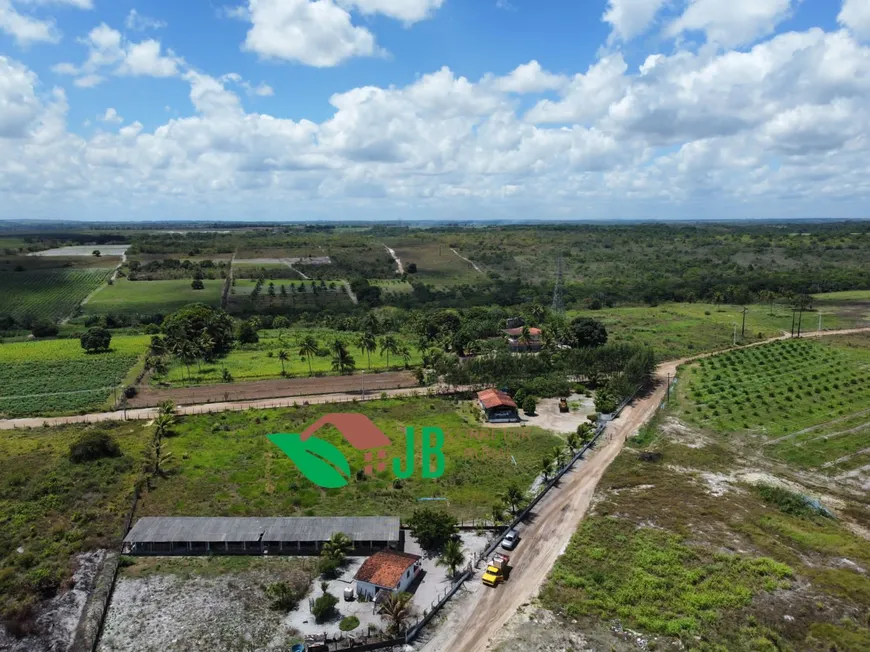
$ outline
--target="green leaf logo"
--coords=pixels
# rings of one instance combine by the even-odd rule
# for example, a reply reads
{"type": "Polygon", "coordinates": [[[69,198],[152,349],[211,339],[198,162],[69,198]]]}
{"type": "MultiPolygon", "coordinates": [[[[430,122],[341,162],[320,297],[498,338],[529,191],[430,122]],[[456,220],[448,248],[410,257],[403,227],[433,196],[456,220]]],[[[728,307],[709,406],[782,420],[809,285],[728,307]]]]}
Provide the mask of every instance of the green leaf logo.
{"type": "Polygon", "coordinates": [[[268,435],[268,439],[277,446],[293,461],[304,476],[314,483],[324,488],[339,488],[347,485],[351,474],[349,463],[339,449],[328,442],[311,435],[303,442],[299,434],[279,433],[268,435]]]}

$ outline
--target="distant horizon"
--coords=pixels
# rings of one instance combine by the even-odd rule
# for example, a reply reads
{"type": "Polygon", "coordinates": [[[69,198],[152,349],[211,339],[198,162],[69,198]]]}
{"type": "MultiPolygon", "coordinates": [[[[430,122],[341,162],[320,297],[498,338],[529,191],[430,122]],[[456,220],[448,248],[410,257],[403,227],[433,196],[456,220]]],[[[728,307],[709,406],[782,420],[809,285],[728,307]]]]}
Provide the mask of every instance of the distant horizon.
{"type": "Polygon", "coordinates": [[[601,219],[579,218],[482,218],[471,220],[462,220],[438,218],[394,219],[354,219],[286,220],[170,219],[117,221],[93,219],[0,219],[0,229],[14,227],[84,225],[91,226],[98,225],[107,228],[120,228],[164,226],[196,226],[223,225],[229,227],[259,227],[319,225],[328,226],[363,226],[374,225],[393,226],[434,225],[474,226],[479,225],[512,225],[525,226],[567,224],[592,225],[673,224],[741,224],[745,225],[778,223],[783,224],[799,223],[812,224],[847,222],[870,222],[870,217],[793,217],[789,218],[649,218],[601,219]]]}

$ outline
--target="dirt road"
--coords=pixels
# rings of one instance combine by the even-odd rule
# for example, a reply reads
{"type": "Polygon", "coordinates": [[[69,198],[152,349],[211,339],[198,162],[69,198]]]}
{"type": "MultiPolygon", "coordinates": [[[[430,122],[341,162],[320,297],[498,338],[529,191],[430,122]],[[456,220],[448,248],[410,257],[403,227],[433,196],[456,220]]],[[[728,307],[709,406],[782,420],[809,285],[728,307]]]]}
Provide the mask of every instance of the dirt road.
{"type": "Polygon", "coordinates": [[[133,408],[154,407],[168,400],[180,405],[198,405],[216,402],[247,401],[275,398],[291,398],[295,396],[312,396],[320,394],[358,394],[367,392],[416,387],[418,383],[412,371],[398,371],[336,376],[303,377],[184,387],[162,388],[144,385],[135,398],[129,400],[128,407],[133,408]]]}
{"type": "Polygon", "coordinates": [[[620,417],[609,425],[596,452],[587,460],[577,465],[564,476],[560,486],[545,497],[538,505],[533,520],[521,530],[521,542],[511,557],[512,573],[509,583],[493,590],[486,587],[467,597],[474,602],[451,612],[447,623],[441,624],[435,636],[421,649],[427,652],[440,652],[444,650],[471,652],[487,650],[491,635],[499,632],[519,607],[536,596],[544,579],[576,530],[588,507],[599,480],[620,451],[626,438],[634,434],[655,412],[665,394],[665,380],[667,373],[673,377],[680,360],[662,364],[657,371],[659,381],[654,391],[625,408],[620,417]]]}
{"type": "MultiPolygon", "coordinates": [[[[512,574],[508,583],[496,589],[485,587],[468,593],[461,604],[450,610],[446,620],[433,631],[425,632],[421,640],[427,641],[421,647],[422,652],[441,652],[446,649],[461,652],[481,652],[488,649],[492,640],[504,627],[520,606],[536,597],[547,575],[577,529],[589,506],[597,484],[610,464],[620,452],[626,439],[634,435],[655,413],[665,396],[667,377],[674,378],[678,367],[688,361],[723,353],[723,351],[662,363],[656,370],[657,383],[654,391],[636,400],[624,410],[618,419],[609,424],[594,455],[577,465],[563,477],[561,485],[547,495],[538,505],[533,519],[522,527],[520,544],[511,555],[512,574]]],[[[831,336],[870,331],[866,328],[806,333],[807,337],[831,336]]],[[[784,339],[790,336],[785,335],[767,341],[784,339]]]]}
{"type": "MultiPolygon", "coordinates": [[[[181,415],[190,415],[254,409],[271,409],[301,405],[305,402],[312,404],[323,404],[350,403],[354,401],[375,400],[385,394],[389,397],[396,397],[420,395],[425,396],[430,388],[426,387],[367,391],[364,397],[359,393],[335,393],[231,402],[220,402],[177,407],[177,413],[181,415]]],[[[80,423],[92,423],[125,420],[125,415],[123,411],[108,412],[56,417],[38,417],[0,420],[0,430],[35,428],[80,423]]],[[[157,416],[158,407],[127,409],[126,420],[150,420],[157,416]]],[[[470,389],[463,387],[431,387],[434,394],[448,393],[470,389]]]]}

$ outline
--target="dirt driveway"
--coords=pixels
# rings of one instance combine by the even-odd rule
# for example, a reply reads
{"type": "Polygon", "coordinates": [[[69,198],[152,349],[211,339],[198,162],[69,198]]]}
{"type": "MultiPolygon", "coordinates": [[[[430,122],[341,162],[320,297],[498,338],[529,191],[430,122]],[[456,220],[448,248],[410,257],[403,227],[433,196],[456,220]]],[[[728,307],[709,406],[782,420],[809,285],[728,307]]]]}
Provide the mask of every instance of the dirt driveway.
{"type": "Polygon", "coordinates": [[[170,399],[178,405],[197,405],[218,402],[247,401],[271,398],[279,398],[325,394],[358,394],[404,388],[416,387],[418,383],[413,373],[409,371],[380,373],[282,379],[187,387],[163,388],[146,386],[141,388],[140,393],[127,404],[131,408],[154,407],[170,399]]]}

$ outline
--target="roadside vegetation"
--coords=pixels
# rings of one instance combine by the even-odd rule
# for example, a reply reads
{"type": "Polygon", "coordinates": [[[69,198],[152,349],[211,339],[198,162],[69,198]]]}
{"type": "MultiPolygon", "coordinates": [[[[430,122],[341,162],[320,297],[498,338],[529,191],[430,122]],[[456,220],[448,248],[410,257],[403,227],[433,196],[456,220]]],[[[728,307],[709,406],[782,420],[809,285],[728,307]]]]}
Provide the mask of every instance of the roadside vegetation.
{"type": "Polygon", "coordinates": [[[73,573],[77,554],[118,545],[125,516],[130,507],[134,485],[141,472],[142,456],[146,441],[145,427],[140,424],[114,423],[101,425],[4,432],[0,440],[0,616],[14,632],[27,625],[37,604],[67,584],[73,573]]]}
{"type": "Polygon", "coordinates": [[[611,631],[614,622],[638,632],[656,649],[856,650],[870,647],[870,578],[870,551],[866,537],[870,505],[861,486],[828,481],[833,469],[825,461],[853,454],[852,470],[864,469],[869,462],[856,453],[868,419],[869,397],[848,382],[852,374],[865,375],[870,340],[858,335],[820,341],[792,340],[710,357],[683,370],[669,406],[630,441],[599,484],[593,508],[551,573],[541,596],[545,607],[577,621],[584,631],[611,631]],[[754,408],[762,396],[776,403],[754,408]],[[719,406],[718,420],[707,412],[719,406]]]}

